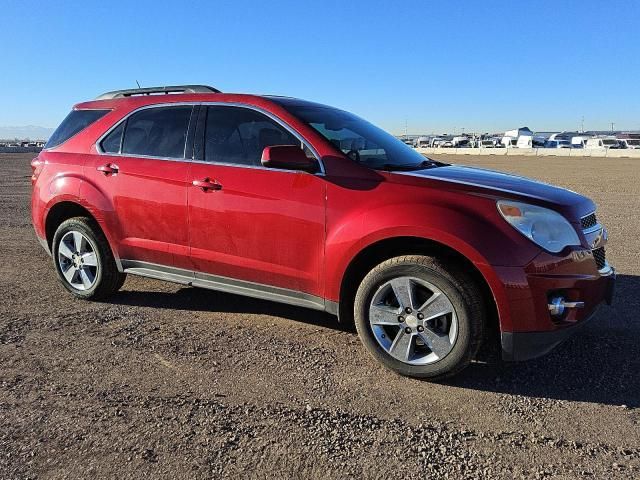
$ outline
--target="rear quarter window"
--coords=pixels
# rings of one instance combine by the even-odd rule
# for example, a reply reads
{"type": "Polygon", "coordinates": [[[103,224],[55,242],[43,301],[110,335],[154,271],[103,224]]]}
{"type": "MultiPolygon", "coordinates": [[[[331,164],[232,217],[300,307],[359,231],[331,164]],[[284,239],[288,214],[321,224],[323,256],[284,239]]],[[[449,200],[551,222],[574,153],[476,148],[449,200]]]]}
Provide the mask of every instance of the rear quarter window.
{"type": "Polygon", "coordinates": [[[44,148],[47,149],[55,147],[60,145],[108,113],[110,110],[72,110],[54,132],[46,143],[44,148]]]}
{"type": "Polygon", "coordinates": [[[100,145],[103,151],[103,152],[116,154],[120,153],[121,147],[121,142],[124,130],[124,124],[126,123],[122,122],[105,137],[102,141],[100,145]]]}

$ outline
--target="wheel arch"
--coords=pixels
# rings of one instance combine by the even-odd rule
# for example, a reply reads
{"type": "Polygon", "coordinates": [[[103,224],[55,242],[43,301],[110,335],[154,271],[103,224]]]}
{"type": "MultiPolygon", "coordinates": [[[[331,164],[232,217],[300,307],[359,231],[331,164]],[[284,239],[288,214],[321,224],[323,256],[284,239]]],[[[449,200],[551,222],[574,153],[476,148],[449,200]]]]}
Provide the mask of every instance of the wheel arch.
{"type": "Polygon", "coordinates": [[[87,207],[76,201],[70,200],[64,200],[52,205],[48,210],[45,219],[45,231],[47,246],[52,253],[52,244],[55,233],[61,223],[70,218],[77,217],[86,217],[92,220],[96,226],[105,236],[113,254],[119,271],[122,271],[122,266],[114,250],[107,233],[98,220],[87,207]]]}
{"type": "Polygon", "coordinates": [[[499,340],[500,324],[500,317],[497,293],[486,277],[486,270],[482,271],[474,262],[457,250],[443,243],[430,239],[420,237],[402,236],[379,240],[365,247],[352,258],[345,270],[340,283],[340,297],[338,309],[338,316],[341,322],[353,323],[353,298],[358,287],[365,275],[378,264],[390,258],[405,255],[425,255],[451,260],[464,267],[476,283],[487,301],[485,302],[487,309],[486,316],[488,323],[487,333],[491,336],[492,340],[499,340]]]}

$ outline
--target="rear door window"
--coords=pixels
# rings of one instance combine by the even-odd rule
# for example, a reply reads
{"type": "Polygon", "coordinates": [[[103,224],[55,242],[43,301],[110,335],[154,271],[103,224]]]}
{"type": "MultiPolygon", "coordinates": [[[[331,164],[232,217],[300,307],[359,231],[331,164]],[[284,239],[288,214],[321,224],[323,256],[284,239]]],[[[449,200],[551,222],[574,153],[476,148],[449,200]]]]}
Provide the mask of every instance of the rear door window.
{"type": "Polygon", "coordinates": [[[54,132],[46,143],[44,148],[47,149],[55,147],[60,145],[108,113],[110,110],[73,110],[68,115],[54,132]]]}
{"type": "Polygon", "coordinates": [[[122,146],[122,154],[149,156],[167,158],[185,158],[185,147],[189,123],[193,106],[170,106],[168,107],[147,108],[131,115],[127,121],[122,146]]]}

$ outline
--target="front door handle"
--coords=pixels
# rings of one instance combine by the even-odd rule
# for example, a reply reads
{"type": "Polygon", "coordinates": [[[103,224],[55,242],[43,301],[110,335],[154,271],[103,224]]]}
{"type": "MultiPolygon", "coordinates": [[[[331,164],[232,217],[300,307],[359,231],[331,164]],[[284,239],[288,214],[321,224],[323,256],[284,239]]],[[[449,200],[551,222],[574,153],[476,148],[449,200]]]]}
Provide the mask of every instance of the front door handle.
{"type": "Polygon", "coordinates": [[[193,180],[192,183],[193,186],[200,188],[204,191],[213,190],[217,191],[222,189],[222,185],[216,181],[212,181],[208,178],[201,180],[193,180]]]}
{"type": "Polygon", "coordinates": [[[119,170],[118,166],[112,163],[107,163],[107,164],[97,167],[97,170],[103,173],[105,176],[117,174],[119,170]]]}

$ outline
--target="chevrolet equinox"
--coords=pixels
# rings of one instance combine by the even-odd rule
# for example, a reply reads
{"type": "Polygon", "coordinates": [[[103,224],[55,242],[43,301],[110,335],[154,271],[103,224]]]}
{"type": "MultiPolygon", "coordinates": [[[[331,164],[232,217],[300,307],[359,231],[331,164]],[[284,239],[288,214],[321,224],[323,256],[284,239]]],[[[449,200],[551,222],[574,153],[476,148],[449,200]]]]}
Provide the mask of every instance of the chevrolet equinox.
{"type": "Polygon", "coordinates": [[[474,359],[481,344],[492,337],[500,343],[504,360],[525,360],[545,354],[587,322],[602,302],[611,303],[615,274],[605,257],[606,230],[597,220],[594,202],[579,194],[522,177],[432,161],[384,131],[346,111],[294,98],[223,93],[208,86],[188,85],[108,92],[91,101],[76,105],[32,162],[32,219],[38,239],[50,255],[61,283],[73,296],[99,300],[119,290],[128,273],[326,311],[345,321],[353,321],[366,350],[385,366],[404,375],[433,379],[454,375],[474,359]]]}

